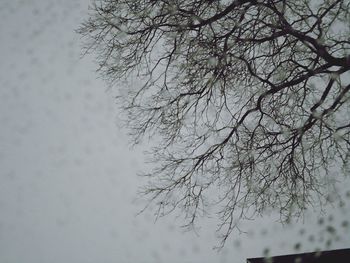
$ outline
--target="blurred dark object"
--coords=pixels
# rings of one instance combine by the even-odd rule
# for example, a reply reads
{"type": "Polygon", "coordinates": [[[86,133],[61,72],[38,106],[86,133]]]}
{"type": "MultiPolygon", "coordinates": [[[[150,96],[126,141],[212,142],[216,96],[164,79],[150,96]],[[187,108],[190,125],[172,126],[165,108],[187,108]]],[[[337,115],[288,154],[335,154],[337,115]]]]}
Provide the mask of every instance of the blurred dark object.
{"type": "Polygon", "coordinates": [[[269,257],[255,258],[247,259],[247,263],[268,263],[266,262],[273,263],[343,263],[350,262],[350,248],[348,249],[343,249],[327,251],[320,251],[308,253],[295,254],[278,256],[269,257]]]}

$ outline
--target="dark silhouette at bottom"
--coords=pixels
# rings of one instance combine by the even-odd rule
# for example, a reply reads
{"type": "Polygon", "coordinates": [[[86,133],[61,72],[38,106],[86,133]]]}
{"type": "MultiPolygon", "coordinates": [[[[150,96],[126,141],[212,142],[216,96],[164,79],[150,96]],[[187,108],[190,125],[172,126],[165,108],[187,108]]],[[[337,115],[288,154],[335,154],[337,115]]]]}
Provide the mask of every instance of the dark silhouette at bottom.
{"type": "Polygon", "coordinates": [[[320,251],[307,253],[295,254],[275,256],[270,257],[254,258],[247,259],[247,263],[350,263],[350,248],[348,249],[344,249],[325,251],[320,251]]]}

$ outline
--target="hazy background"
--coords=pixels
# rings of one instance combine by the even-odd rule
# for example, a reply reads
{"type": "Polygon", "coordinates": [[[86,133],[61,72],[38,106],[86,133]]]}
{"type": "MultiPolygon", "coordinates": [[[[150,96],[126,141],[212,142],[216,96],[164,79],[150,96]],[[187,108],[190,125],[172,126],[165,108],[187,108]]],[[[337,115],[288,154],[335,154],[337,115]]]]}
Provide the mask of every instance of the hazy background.
{"type": "MultiPolygon", "coordinates": [[[[137,172],[145,168],[142,152],[145,146],[130,150],[126,131],[118,128],[118,108],[114,100],[115,89],[107,89],[106,84],[98,78],[92,56],[81,57],[82,40],[74,31],[88,14],[88,0],[0,0],[0,7],[0,160],[0,263],[11,263],[65,262],[69,263],[100,262],[244,262],[246,257],[262,256],[267,247],[271,254],[302,252],[317,249],[350,247],[348,220],[349,201],[341,208],[336,201],[333,209],[325,208],[326,214],[320,219],[320,213],[312,214],[295,224],[282,228],[272,216],[246,223],[244,227],[248,234],[234,235],[220,253],[211,249],[219,242],[215,236],[215,219],[204,220],[198,233],[183,231],[180,227],[182,218],[169,217],[155,222],[152,214],[148,212],[136,217],[137,212],[143,207],[135,200],[137,188],[145,182],[136,176],[137,172]]],[[[349,183],[342,190],[347,191],[349,183]]]]}

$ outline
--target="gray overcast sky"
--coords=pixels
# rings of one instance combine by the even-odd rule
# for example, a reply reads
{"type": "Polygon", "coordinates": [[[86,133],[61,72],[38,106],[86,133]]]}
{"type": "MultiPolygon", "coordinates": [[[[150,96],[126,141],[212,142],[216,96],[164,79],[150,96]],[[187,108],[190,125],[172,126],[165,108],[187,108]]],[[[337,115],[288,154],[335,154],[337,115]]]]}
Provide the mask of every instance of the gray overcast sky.
{"type": "Polygon", "coordinates": [[[88,14],[88,0],[1,0],[0,5],[0,37],[0,195],[0,262],[18,263],[59,262],[77,263],[93,262],[245,262],[246,257],[261,256],[265,248],[269,247],[272,254],[293,253],[294,244],[301,242],[301,252],[324,247],[329,236],[335,240],[329,248],[341,248],[350,247],[349,229],[342,227],[342,222],[348,218],[349,201],[344,208],[326,209],[325,222],[318,225],[317,214],[312,214],[294,225],[282,228],[272,216],[246,223],[244,227],[250,234],[234,235],[221,252],[212,251],[212,247],[219,241],[215,239],[215,220],[204,220],[198,235],[193,232],[183,232],[180,227],[182,220],[171,217],[155,222],[151,212],[134,217],[141,207],[135,200],[137,188],[144,183],[135,173],[145,168],[141,148],[129,149],[126,132],[118,128],[118,110],[113,99],[113,90],[107,90],[105,83],[99,79],[94,70],[96,66],[90,56],[80,58],[81,39],[74,31],[88,14]],[[338,240],[325,230],[329,224],[335,227],[338,240]]]}

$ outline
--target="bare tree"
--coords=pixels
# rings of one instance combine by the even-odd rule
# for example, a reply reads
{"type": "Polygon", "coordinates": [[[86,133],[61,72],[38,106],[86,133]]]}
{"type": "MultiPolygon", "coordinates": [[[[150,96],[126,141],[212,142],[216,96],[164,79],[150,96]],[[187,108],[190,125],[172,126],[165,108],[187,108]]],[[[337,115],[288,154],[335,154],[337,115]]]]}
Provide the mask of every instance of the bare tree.
{"type": "Polygon", "coordinates": [[[349,76],[350,64],[350,0],[311,1],[307,0],[147,0],[101,0],[94,3],[89,18],[78,31],[87,38],[87,51],[96,51],[102,74],[111,82],[138,77],[143,85],[126,87],[118,98],[122,107],[127,113],[127,123],[135,143],[145,136],[154,136],[158,146],[150,152],[157,167],[145,176],[149,177],[149,183],[143,191],[149,199],[158,206],[157,216],[163,216],[175,210],[182,211],[188,226],[192,226],[200,215],[205,214],[209,207],[214,207],[220,220],[218,228],[223,244],[242,219],[255,217],[270,209],[279,211],[281,221],[286,222],[292,217],[301,215],[305,209],[330,201],[328,187],[334,180],[335,176],[331,171],[333,166],[343,166],[342,172],[346,174],[346,165],[349,160],[350,138],[349,76]]]}

